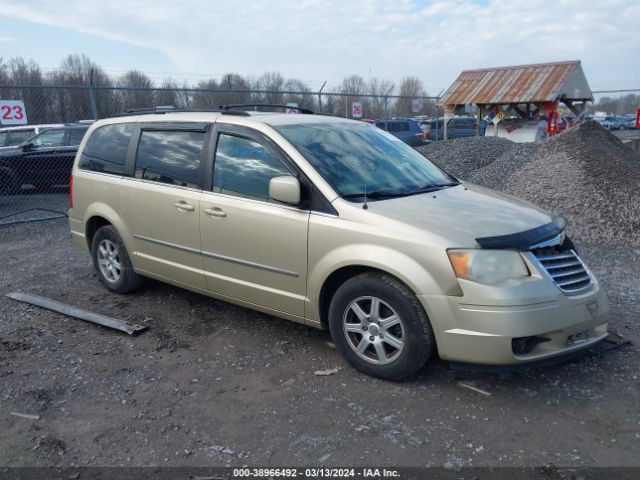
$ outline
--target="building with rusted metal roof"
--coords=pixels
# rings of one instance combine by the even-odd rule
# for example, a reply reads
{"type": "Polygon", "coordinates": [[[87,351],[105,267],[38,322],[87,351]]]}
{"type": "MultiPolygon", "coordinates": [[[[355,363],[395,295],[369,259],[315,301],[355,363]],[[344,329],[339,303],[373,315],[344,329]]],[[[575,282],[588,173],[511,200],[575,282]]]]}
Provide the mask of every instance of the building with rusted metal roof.
{"type": "Polygon", "coordinates": [[[473,105],[477,107],[479,126],[480,119],[492,114],[498,115],[500,119],[510,115],[516,115],[522,119],[527,120],[538,114],[557,110],[559,103],[563,104],[577,116],[582,114],[587,102],[593,101],[593,96],[579,60],[558,62],[468,70],[463,71],[444,94],[440,103],[444,105],[448,115],[462,113],[467,105],[473,105]]]}

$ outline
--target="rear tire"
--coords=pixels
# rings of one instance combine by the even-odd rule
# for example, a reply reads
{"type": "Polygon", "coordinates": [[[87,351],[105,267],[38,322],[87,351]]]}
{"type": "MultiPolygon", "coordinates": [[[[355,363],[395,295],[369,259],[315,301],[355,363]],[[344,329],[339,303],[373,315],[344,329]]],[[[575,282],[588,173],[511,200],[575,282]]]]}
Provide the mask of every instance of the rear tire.
{"type": "Polygon", "coordinates": [[[338,289],[333,298],[329,310],[329,325],[334,342],[345,358],[359,371],[382,379],[396,381],[412,376],[423,366],[436,349],[434,335],[427,315],[413,292],[404,284],[397,279],[384,273],[368,272],[349,279],[338,289]]]}
{"type": "Polygon", "coordinates": [[[92,241],[91,250],[92,259],[99,279],[106,288],[117,293],[126,293],[135,290],[140,286],[142,279],[134,270],[124,243],[114,227],[109,224],[98,229],[95,234],[92,241]]]}

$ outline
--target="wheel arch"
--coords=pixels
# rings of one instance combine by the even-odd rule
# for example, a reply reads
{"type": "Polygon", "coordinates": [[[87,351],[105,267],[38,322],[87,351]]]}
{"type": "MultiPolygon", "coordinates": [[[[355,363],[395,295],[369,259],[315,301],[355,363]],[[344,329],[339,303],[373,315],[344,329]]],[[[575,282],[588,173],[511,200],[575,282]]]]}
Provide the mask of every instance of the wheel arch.
{"type": "Polygon", "coordinates": [[[416,295],[429,294],[453,294],[457,283],[453,274],[454,286],[447,276],[439,273],[451,268],[440,259],[432,258],[428,263],[430,267],[401,251],[384,246],[367,244],[350,244],[328,251],[319,258],[310,259],[312,266],[308,272],[307,292],[308,300],[307,320],[313,325],[326,329],[328,304],[336,290],[347,280],[355,275],[368,271],[375,271],[389,275],[401,282],[416,295]]]}
{"type": "Polygon", "coordinates": [[[90,250],[93,240],[94,236],[97,230],[103,226],[112,225],[110,221],[104,217],[100,215],[94,215],[87,220],[85,230],[85,237],[87,244],[87,246],[90,250]]]}
{"type": "Polygon", "coordinates": [[[319,292],[317,306],[318,318],[322,329],[329,330],[328,314],[330,305],[334,295],[337,291],[345,282],[354,277],[361,274],[370,272],[384,274],[393,278],[407,287],[414,295],[418,294],[417,289],[403,278],[403,276],[398,274],[390,269],[386,269],[371,265],[362,263],[341,266],[330,273],[325,279],[319,292]]]}
{"type": "Polygon", "coordinates": [[[87,207],[84,222],[84,233],[87,247],[90,251],[92,241],[96,231],[103,226],[110,225],[114,227],[122,239],[130,255],[133,251],[133,246],[132,239],[129,234],[129,231],[119,215],[113,208],[106,204],[102,203],[95,203],[87,207]]]}

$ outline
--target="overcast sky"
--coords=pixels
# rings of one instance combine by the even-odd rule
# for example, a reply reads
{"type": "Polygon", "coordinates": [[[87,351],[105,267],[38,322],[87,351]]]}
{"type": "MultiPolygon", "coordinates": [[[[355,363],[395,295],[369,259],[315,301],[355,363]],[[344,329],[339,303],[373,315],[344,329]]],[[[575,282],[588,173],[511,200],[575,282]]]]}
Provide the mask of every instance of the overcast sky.
{"type": "Polygon", "coordinates": [[[174,79],[194,81],[234,71],[251,78],[265,71],[278,70],[287,78],[301,78],[317,89],[325,81],[334,86],[347,74],[387,78],[398,83],[403,76],[413,75],[421,79],[431,95],[448,86],[463,69],[563,60],[580,59],[592,89],[640,88],[640,0],[464,0],[442,1],[410,0],[225,0],[218,1],[134,0],[0,0],[0,56],[6,59],[15,56],[29,57],[48,69],[56,67],[68,53],[84,53],[114,75],[133,68],[148,72],[155,80],[171,75],[174,79]]]}

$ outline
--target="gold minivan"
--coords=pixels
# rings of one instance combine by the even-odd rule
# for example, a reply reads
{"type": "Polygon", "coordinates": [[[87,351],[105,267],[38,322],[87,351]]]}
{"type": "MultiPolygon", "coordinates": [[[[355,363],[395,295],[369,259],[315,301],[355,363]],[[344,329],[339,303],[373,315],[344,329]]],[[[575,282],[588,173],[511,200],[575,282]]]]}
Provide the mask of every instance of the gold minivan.
{"type": "Polygon", "coordinates": [[[607,336],[608,306],[606,296],[565,232],[565,222],[525,202],[455,179],[395,137],[368,123],[317,115],[249,112],[226,109],[211,112],[165,111],[124,115],[94,122],[81,143],[72,172],[70,227],[75,244],[90,251],[100,281],[112,292],[125,293],[135,289],[146,276],[187,289],[318,328],[328,328],[338,349],[356,369],[392,381],[413,375],[436,353],[442,359],[470,364],[509,365],[541,361],[589,347],[607,336]]]}

